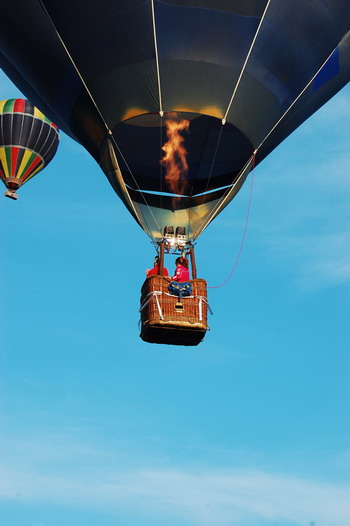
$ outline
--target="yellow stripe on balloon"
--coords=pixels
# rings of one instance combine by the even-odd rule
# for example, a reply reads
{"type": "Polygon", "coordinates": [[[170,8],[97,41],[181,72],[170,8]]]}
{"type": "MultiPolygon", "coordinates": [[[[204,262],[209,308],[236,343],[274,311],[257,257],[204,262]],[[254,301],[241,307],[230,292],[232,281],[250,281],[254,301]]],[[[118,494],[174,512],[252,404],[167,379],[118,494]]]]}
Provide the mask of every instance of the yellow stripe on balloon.
{"type": "Polygon", "coordinates": [[[16,177],[20,179],[23,174],[23,173],[25,170],[30,157],[32,156],[33,152],[30,150],[25,150],[21,163],[17,171],[16,177]]]}
{"type": "Polygon", "coordinates": [[[0,101],[0,113],[4,112],[3,111],[3,107],[4,109],[5,104],[7,101],[8,100],[4,100],[0,101]]]}
{"type": "Polygon", "coordinates": [[[29,181],[30,179],[40,171],[43,169],[43,164],[45,163],[41,162],[40,162],[37,167],[31,174],[30,176],[25,179],[25,182],[29,181]]]}
{"type": "Polygon", "coordinates": [[[45,121],[47,120],[46,116],[36,107],[34,107],[34,117],[38,118],[45,121]]]}
{"type": "Polygon", "coordinates": [[[10,177],[8,163],[7,165],[7,160],[6,156],[5,149],[6,148],[2,147],[0,149],[0,159],[4,172],[5,177],[8,178],[10,177]]]}

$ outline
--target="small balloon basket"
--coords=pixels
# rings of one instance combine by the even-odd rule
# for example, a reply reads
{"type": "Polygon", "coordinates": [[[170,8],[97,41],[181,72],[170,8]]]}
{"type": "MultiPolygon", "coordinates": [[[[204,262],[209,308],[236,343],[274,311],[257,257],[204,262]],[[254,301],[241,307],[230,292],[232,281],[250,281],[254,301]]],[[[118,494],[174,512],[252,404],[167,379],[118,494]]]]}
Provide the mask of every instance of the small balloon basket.
{"type": "Polygon", "coordinates": [[[190,346],[196,346],[202,341],[208,329],[207,318],[207,312],[210,308],[207,301],[207,282],[203,279],[191,279],[192,290],[190,295],[180,298],[170,293],[168,289],[170,279],[157,274],[147,277],[142,287],[141,294],[140,320],[141,328],[140,336],[145,342],[163,344],[190,346]]]}

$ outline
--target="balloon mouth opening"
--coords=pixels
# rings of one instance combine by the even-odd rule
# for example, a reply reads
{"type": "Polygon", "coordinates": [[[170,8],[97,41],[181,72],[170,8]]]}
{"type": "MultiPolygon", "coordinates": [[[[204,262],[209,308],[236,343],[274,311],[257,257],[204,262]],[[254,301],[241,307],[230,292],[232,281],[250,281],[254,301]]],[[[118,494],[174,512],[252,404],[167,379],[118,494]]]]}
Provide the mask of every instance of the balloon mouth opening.
{"type": "Polygon", "coordinates": [[[243,132],[227,121],[223,127],[222,120],[215,117],[192,112],[177,111],[175,112],[165,112],[162,119],[159,114],[151,113],[135,116],[116,125],[113,129],[113,135],[123,154],[116,152],[120,169],[125,183],[130,189],[159,195],[173,202],[166,208],[177,209],[180,202],[179,198],[195,198],[232,185],[251,156],[254,148],[250,141],[243,132]]]}
{"type": "Polygon", "coordinates": [[[9,178],[7,179],[6,180],[6,186],[10,191],[14,191],[18,189],[20,186],[20,182],[15,178],[9,178]]]}

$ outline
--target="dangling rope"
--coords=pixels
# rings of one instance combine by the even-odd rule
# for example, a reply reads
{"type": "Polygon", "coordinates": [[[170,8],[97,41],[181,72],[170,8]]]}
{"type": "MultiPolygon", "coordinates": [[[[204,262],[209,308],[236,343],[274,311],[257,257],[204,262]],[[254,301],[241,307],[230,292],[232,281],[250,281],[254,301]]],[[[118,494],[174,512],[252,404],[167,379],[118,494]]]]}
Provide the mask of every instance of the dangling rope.
{"type": "Polygon", "coordinates": [[[246,218],[245,223],[243,234],[239,250],[235,263],[228,277],[220,284],[216,286],[208,286],[207,288],[211,289],[215,289],[220,287],[226,284],[230,279],[234,273],[238,265],[243,249],[246,237],[251,208],[252,194],[254,179],[254,172],[256,156],[255,152],[252,163],[252,167],[250,189],[246,218]]]}

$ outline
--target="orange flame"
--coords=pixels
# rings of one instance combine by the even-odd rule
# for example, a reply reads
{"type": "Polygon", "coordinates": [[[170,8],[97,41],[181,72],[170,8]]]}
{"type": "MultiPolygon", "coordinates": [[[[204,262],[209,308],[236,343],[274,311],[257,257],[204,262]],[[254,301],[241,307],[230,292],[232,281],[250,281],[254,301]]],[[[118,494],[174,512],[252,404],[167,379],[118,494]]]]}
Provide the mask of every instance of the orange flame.
{"type": "Polygon", "coordinates": [[[166,120],[165,123],[166,124],[168,141],[163,145],[162,149],[165,153],[161,161],[166,170],[165,180],[173,193],[183,195],[185,192],[187,185],[186,176],[188,172],[187,153],[188,153],[183,144],[185,139],[180,133],[182,131],[187,131],[189,128],[190,122],[186,119],[179,121],[174,119],[172,120],[166,120]]]}

